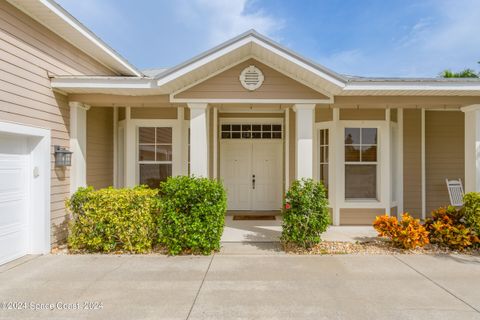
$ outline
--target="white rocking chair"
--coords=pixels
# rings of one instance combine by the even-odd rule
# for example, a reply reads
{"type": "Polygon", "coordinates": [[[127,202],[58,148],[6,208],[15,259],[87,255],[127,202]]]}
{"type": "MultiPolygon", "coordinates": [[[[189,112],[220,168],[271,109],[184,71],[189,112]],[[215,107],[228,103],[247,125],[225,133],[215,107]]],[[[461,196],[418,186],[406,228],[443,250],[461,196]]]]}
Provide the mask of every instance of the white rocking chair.
{"type": "Polygon", "coordinates": [[[451,205],[455,207],[459,207],[463,206],[463,200],[464,192],[461,179],[455,180],[450,180],[446,179],[446,182],[449,194],[450,200],[451,205]]]}

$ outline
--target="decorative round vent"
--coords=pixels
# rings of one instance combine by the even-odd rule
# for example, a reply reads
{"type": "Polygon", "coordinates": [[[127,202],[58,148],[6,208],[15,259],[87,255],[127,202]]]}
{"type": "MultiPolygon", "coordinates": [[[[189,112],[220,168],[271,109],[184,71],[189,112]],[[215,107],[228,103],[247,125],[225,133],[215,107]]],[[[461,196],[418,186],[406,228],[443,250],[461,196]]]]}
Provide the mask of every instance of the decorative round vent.
{"type": "Polygon", "coordinates": [[[264,80],[264,76],[260,69],[253,65],[251,65],[243,70],[240,75],[239,79],[243,87],[248,90],[252,91],[257,89],[262,85],[264,80]]]}

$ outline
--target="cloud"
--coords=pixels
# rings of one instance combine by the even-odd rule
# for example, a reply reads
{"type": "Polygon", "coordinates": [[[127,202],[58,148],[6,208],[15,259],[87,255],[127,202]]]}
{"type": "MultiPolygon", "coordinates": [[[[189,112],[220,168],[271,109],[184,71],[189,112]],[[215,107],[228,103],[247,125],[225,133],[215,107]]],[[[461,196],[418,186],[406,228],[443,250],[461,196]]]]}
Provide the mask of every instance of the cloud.
{"type": "Polygon", "coordinates": [[[182,0],[176,2],[176,6],[175,11],[179,18],[184,19],[183,22],[198,31],[202,31],[208,46],[212,46],[218,44],[242,33],[250,29],[255,29],[261,33],[278,39],[278,32],[283,28],[284,24],[283,20],[270,15],[256,5],[256,1],[240,0],[182,0]]]}
{"type": "Polygon", "coordinates": [[[401,37],[385,41],[380,47],[368,47],[368,43],[364,46],[336,52],[330,55],[320,58],[328,66],[340,72],[366,76],[402,76],[425,77],[437,76],[444,69],[460,70],[466,68],[480,69],[477,63],[480,59],[480,0],[460,0],[456,1],[442,0],[431,0],[428,4],[428,15],[419,18],[411,22],[403,32],[401,37]]]}
{"type": "Polygon", "coordinates": [[[127,19],[118,8],[112,3],[106,1],[92,0],[57,0],[55,1],[82,22],[86,21],[90,24],[95,25],[102,25],[106,27],[118,27],[120,21],[126,21],[127,19]]]}

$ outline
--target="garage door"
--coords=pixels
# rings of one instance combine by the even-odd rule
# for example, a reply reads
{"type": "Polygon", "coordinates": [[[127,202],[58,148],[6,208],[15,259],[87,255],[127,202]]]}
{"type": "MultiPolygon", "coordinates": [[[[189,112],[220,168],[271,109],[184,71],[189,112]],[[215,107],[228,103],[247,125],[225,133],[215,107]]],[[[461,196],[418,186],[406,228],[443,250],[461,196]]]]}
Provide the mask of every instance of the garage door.
{"type": "Polygon", "coordinates": [[[27,227],[28,223],[27,219],[28,205],[28,188],[27,173],[29,165],[29,157],[27,153],[27,138],[16,135],[0,134],[0,264],[13,260],[26,254],[28,237],[27,227]]]}

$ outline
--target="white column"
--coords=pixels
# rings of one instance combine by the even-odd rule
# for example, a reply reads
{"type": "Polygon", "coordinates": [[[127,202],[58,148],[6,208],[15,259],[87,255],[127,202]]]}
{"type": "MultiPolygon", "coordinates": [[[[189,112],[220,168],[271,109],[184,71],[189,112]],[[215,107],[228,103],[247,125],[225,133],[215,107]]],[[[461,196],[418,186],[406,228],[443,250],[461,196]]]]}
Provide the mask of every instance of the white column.
{"type": "Polygon", "coordinates": [[[190,174],[197,176],[208,177],[208,141],[207,118],[207,103],[189,103],[188,106],[190,109],[190,174]]]}
{"type": "Polygon", "coordinates": [[[404,177],[403,172],[403,109],[398,107],[397,112],[397,124],[398,128],[397,133],[397,148],[396,152],[397,162],[397,173],[396,177],[397,189],[397,216],[400,216],[403,212],[404,208],[403,199],[403,190],[404,186],[403,181],[404,177]]]}
{"type": "Polygon", "coordinates": [[[290,124],[290,108],[286,108],[285,110],[284,131],[284,139],[285,147],[284,145],[285,155],[285,166],[284,164],[285,170],[284,174],[285,176],[285,183],[284,188],[285,192],[288,191],[290,184],[289,178],[290,176],[290,147],[289,149],[290,141],[290,136],[289,132],[290,124]]]}
{"type": "Polygon", "coordinates": [[[425,139],[425,116],[426,116],[424,107],[421,110],[421,208],[422,212],[421,213],[421,217],[423,220],[426,219],[426,164],[425,159],[426,161],[425,146],[426,146],[425,139]]]}
{"type": "Polygon", "coordinates": [[[381,188],[380,193],[384,193],[384,200],[386,204],[385,213],[389,216],[391,215],[392,197],[392,180],[394,173],[392,170],[392,160],[391,162],[392,153],[391,144],[392,146],[391,133],[392,128],[391,123],[391,111],[388,107],[385,111],[386,126],[386,130],[384,139],[384,143],[382,147],[381,158],[387,165],[382,167],[383,172],[381,178],[385,179],[385,184],[386,188],[381,188]]]}
{"type": "Polygon", "coordinates": [[[313,178],[313,136],[314,112],[315,104],[294,104],[294,110],[296,113],[296,179],[307,178],[313,178]]]}
{"type": "Polygon", "coordinates": [[[218,178],[218,162],[217,164],[218,156],[218,108],[214,107],[216,108],[213,108],[213,147],[212,145],[213,151],[213,178],[216,179],[218,178]]]}
{"type": "Polygon", "coordinates": [[[330,155],[329,160],[329,191],[329,198],[333,213],[333,225],[338,226],[340,225],[340,204],[344,199],[343,183],[339,181],[344,179],[343,175],[339,175],[339,170],[344,171],[343,156],[343,147],[344,143],[343,139],[343,135],[339,127],[340,115],[340,108],[333,108],[332,112],[333,114],[333,124],[331,128],[329,142],[330,155]]]}
{"type": "Polygon", "coordinates": [[[70,193],[72,194],[80,187],[84,187],[87,185],[86,178],[86,144],[87,136],[86,132],[87,128],[87,111],[90,107],[79,102],[69,102],[70,110],[70,151],[72,151],[72,161],[70,171],[70,193]]]}
{"type": "Polygon", "coordinates": [[[465,114],[465,187],[465,192],[480,191],[480,156],[479,158],[480,150],[480,105],[473,105],[462,108],[465,114]]]}

